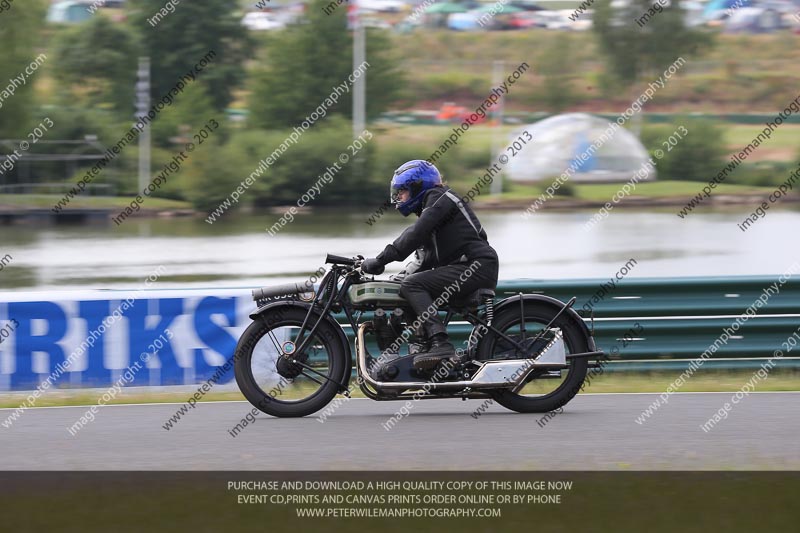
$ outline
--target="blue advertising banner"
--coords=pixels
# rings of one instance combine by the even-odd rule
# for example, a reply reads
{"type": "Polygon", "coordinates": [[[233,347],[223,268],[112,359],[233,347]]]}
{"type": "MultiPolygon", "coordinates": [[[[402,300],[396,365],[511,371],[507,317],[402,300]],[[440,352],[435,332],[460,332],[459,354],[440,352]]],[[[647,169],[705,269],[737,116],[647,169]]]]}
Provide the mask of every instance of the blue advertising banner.
{"type": "MultiPolygon", "coordinates": [[[[49,379],[48,387],[107,387],[124,373],[134,374],[129,386],[154,386],[196,384],[206,380],[233,355],[238,338],[250,321],[248,315],[256,308],[248,289],[231,289],[209,294],[208,290],[91,291],[48,293],[46,300],[41,293],[0,293],[0,391],[33,390],[49,379]],[[136,362],[147,360],[138,372],[129,372],[136,362]]],[[[217,381],[221,384],[234,380],[232,368],[217,381]]]]}

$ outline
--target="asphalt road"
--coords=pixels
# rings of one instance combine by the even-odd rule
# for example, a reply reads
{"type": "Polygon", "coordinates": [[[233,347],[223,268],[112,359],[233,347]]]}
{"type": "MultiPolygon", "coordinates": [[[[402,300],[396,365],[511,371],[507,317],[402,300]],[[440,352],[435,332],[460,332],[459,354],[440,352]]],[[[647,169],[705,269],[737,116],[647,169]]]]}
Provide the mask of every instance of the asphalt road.
{"type": "MultiPolygon", "coordinates": [[[[109,406],[100,408],[95,420],[72,436],[67,429],[86,411],[86,407],[39,408],[29,410],[9,428],[0,427],[0,470],[498,470],[714,470],[719,469],[800,470],[798,413],[800,409],[800,393],[752,393],[732,409],[728,417],[707,433],[700,428],[731,397],[731,393],[677,393],[642,426],[633,421],[658,395],[649,394],[602,394],[580,395],[542,428],[537,422],[542,415],[519,415],[494,404],[478,420],[470,416],[482,401],[432,400],[415,402],[408,415],[387,432],[383,425],[405,402],[376,402],[365,399],[349,400],[324,422],[317,416],[295,419],[276,419],[263,414],[234,438],[227,432],[249,412],[250,405],[243,402],[202,403],[167,432],[162,426],[180,405],[168,404],[109,406]]],[[[0,408],[0,418],[4,420],[12,411],[0,408]]]]}

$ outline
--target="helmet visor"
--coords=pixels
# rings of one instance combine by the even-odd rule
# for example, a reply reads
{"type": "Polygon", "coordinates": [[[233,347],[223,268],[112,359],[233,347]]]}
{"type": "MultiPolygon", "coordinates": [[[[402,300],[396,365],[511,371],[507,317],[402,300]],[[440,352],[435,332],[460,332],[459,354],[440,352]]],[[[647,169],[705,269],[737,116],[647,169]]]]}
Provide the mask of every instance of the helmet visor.
{"type": "Polygon", "coordinates": [[[391,184],[390,187],[390,202],[396,205],[402,202],[400,199],[400,195],[401,191],[409,191],[408,187],[404,185],[398,186],[391,184]]]}

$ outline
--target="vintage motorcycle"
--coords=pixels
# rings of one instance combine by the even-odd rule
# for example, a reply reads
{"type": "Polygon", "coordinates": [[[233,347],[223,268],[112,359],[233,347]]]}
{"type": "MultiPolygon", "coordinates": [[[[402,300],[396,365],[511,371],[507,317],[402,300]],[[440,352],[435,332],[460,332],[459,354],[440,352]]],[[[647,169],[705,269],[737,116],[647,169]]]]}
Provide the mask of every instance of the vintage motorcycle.
{"type": "Polygon", "coordinates": [[[251,325],[243,332],[234,353],[236,382],[247,400],[263,412],[278,417],[297,417],[309,415],[327,406],[338,393],[348,397],[356,383],[366,397],[376,400],[434,399],[439,398],[492,399],[504,407],[521,413],[550,412],[564,405],[578,393],[589,368],[597,365],[604,352],[598,350],[588,326],[572,307],[575,297],[565,303],[544,295],[519,293],[495,302],[495,291],[482,289],[467,295],[454,295],[440,311],[453,339],[455,328],[467,334],[457,361],[445,360],[434,369],[424,371],[413,368],[413,356],[426,347],[414,322],[415,314],[399,293],[400,280],[376,280],[361,271],[362,256],[351,258],[327,254],[325,263],[332,265],[315,290],[313,285],[293,283],[253,290],[253,297],[258,306],[251,325]],[[352,386],[352,357],[346,327],[350,328],[356,351],[356,379],[352,386]],[[332,315],[338,314],[349,325],[343,327],[332,315]],[[464,319],[459,323],[451,321],[456,315],[464,319]]]}

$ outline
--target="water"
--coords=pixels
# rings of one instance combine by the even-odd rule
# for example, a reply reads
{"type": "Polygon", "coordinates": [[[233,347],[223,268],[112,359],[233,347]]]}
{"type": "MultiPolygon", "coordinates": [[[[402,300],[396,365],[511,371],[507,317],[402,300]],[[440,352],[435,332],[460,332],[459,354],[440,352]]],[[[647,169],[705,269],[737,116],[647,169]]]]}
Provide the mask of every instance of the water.
{"type": "MultiPolygon", "coordinates": [[[[264,229],[274,224],[281,214],[229,215],[211,226],[201,218],[128,219],[122,226],[0,227],[0,258],[9,253],[14,259],[0,272],[0,287],[4,290],[31,290],[105,288],[136,288],[162,264],[165,268],[158,285],[165,287],[250,287],[303,279],[323,264],[325,253],[374,256],[416,217],[405,219],[392,210],[373,226],[364,223],[369,213],[343,209],[341,213],[327,211],[301,216],[272,237],[264,229]]],[[[590,231],[583,227],[594,211],[542,212],[524,220],[518,211],[478,212],[501,261],[500,279],[535,278],[539,279],[608,278],[632,257],[637,263],[628,276],[703,276],[779,274],[800,257],[796,236],[800,221],[800,210],[774,208],[745,233],[736,226],[750,213],[746,206],[711,212],[693,213],[683,220],[674,215],[676,208],[645,210],[617,209],[590,231]]],[[[400,263],[393,264],[386,273],[400,271],[400,263]]]]}

